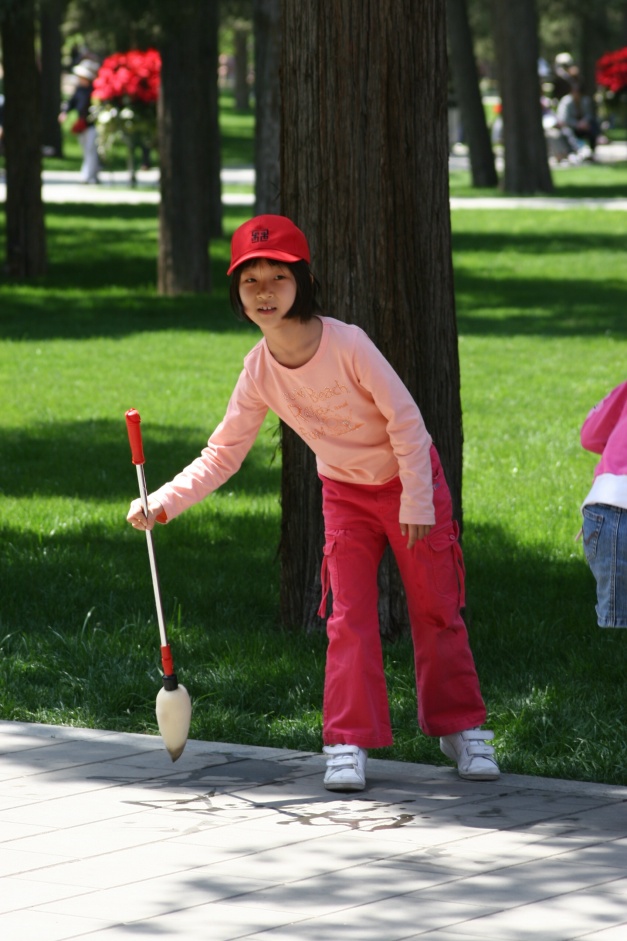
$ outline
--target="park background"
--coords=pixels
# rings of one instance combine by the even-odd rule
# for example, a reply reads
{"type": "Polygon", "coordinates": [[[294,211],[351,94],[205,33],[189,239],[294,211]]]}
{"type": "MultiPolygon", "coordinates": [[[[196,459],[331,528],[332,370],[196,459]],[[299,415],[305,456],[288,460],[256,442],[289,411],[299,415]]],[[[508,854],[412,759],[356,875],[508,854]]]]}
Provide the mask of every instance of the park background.
{"type": "MultiPolygon", "coordinates": [[[[224,187],[221,236],[210,239],[211,291],[167,294],[155,283],[160,231],[155,203],[128,200],[129,193],[153,182],[124,186],[114,174],[127,166],[122,146],[110,155],[101,184],[113,194],[107,202],[46,203],[47,270],[33,278],[2,276],[0,287],[0,360],[2,468],[0,566],[1,718],[124,730],[155,732],[154,697],[159,684],[158,640],[145,548],[123,521],[136,484],[122,416],[133,405],[143,413],[148,483],[155,487],[195,456],[223,412],[244,355],[257,336],[234,320],[228,306],[226,271],[231,231],[253,211],[225,197],[253,195],[249,187],[224,187]]],[[[504,207],[485,209],[466,169],[449,171],[451,195],[475,201],[450,212],[463,415],[463,506],[469,631],[503,771],[625,783],[625,641],[620,632],[598,630],[594,614],[594,584],[575,538],[580,525],[579,505],[589,486],[595,459],[579,447],[578,430],[590,407],[625,376],[625,223],[619,201],[627,189],[627,163],[624,158],[553,170],[548,206],[532,196],[512,208],[501,188],[490,192],[504,207]]],[[[276,422],[270,417],[241,472],[218,493],[157,534],[157,551],[167,617],[180,676],[194,697],[191,737],[319,750],[325,641],[323,633],[280,623],[277,550],[281,529],[281,459],[276,422]]],[[[405,760],[441,763],[437,743],[417,733],[410,643],[404,635],[385,640],[385,656],[396,745],[381,754],[405,760]]],[[[219,95],[222,169],[249,167],[255,162],[255,107],[225,85],[219,95]]],[[[44,157],[44,175],[77,170],[80,159],[76,142],[67,135],[63,157],[44,157]]],[[[241,17],[222,20],[221,43],[229,56],[243,27],[241,17]]],[[[626,134],[620,124],[607,128],[609,141],[619,144],[626,134]]],[[[563,32],[546,49],[547,59],[561,47],[563,32]]]]}

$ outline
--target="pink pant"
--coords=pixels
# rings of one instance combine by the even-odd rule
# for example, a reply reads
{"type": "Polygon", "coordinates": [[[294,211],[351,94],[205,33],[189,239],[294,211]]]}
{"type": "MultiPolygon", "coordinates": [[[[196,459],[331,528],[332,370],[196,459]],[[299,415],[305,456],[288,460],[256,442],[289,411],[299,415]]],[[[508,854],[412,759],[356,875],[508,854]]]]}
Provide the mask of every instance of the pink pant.
{"type": "Polygon", "coordinates": [[[436,523],[428,537],[407,550],[407,537],[401,537],[399,519],[401,485],[398,477],[384,485],[353,485],[322,478],[325,542],[322,572],[323,598],[320,614],[324,614],[329,586],[333,594],[333,611],[327,622],[328,644],[324,698],[323,743],[329,744],[347,743],[370,749],[392,745],[392,738],[377,609],[377,572],[386,544],[391,544],[406,592],[414,648],[419,725],[427,735],[440,736],[482,725],[486,713],[460,607],[464,605],[464,567],[457,525],[452,519],[451,497],[437,453],[434,447],[431,452],[436,523]]]}

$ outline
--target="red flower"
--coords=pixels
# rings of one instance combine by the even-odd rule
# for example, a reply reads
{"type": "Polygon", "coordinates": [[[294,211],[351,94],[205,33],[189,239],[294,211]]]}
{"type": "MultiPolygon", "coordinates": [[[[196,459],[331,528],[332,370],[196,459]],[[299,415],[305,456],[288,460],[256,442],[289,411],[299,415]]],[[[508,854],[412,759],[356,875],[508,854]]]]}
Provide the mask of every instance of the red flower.
{"type": "Polygon", "coordinates": [[[113,54],[104,60],[93,84],[93,96],[103,101],[113,101],[125,99],[147,103],[156,102],[159,93],[161,61],[159,51],[152,49],[144,51],[134,50],[124,53],[113,54]]]}
{"type": "Polygon", "coordinates": [[[604,54],[596,63],[596,79],[597,83],[615,94],[620,93],[623,89],[627,88],[627,47],[622,49],[604,54]]]}

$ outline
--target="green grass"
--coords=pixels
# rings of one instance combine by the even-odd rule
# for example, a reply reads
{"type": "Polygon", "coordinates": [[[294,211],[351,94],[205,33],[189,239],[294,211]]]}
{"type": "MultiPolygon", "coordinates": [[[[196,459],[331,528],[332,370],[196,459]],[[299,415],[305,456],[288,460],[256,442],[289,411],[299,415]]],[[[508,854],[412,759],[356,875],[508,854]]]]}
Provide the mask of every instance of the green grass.
{"type": "Polygon", "coordinates": [[[515,771],[623,783],[627,781],[625,681],[627,638],[619,631],[601,631],[594,622],[594,583],[575,538],[580,526],[579,504],[587,491],[596,459],[579,447],[579,428],[590,407],[625,376],[627,326],[624,310],[626,272],[620,261],[624,243],[624,224],[620,213],[584,210],[561,212],[512,211],[461,211],[453,215],[465,435],[465,551],[469,574],[469,601],[472,639],[492,720],[507,755],[506,766],[515,771]]]}
{"type": "MultiPolygon", "coordinates": [[[[600,198],[604,199],[625,198],[627,194],[627,161],[610,164],[586,164],[574,166],[570,165],[551,169],[554,186],[554,196],[560,198],[600,198]]],[[[470,170],[452,170],[449,175],[450,196],[475,198],[482,197],[504,197],[508,195],[500,188],[472,188],[470,170]]]]}
{"type": "MultiPolygon", "coordinates": [[[[159,643],[144,539],[124,524],[127,505],[138,491],[122,416],[131,405],[142,412],[148,486],[154,488],[194,457],[221,416],[245,353],[257,338],[254,330],[233,320],[227,298],[228,239],[212,243],[214,291],[210,297],[161,298],[155,293],[156,215],[155,207],[52,206],[48,215],[50,274],[38,284],[12,285],[0,280],[0,445],[0,578],[4,589],[0,617],[0,718],[155,733],[154,699],[160,684],[159,643]]],[[[578,446],[578,428],[591,405],[623,378],[626,348],[624,226],[621,214],[602,210],[463,212],[453,213],[455,275],[460,335],[465,442],[464,490],[468,617],[472,644],[504,771],[627,783],[626,637],[595,627],[593,581],[576,542],[581,502],[596,462],[578,446]]],[[[270,417],[243,468],[222,490],[155,535],[169,634],[179,674],[194,698],[192,738],[319,749],[325,638],[279,627],[277,550],[280,519],[280,470],[275,421],[270,417]]],[[[443,763],[436,742],[417,733],[410,645],[405,639],[385,647],[395,747],[379,754],[406,760],[443,763]]],[[[227,233],[249,214],[246,208],[226,211],[227,233]]]]}

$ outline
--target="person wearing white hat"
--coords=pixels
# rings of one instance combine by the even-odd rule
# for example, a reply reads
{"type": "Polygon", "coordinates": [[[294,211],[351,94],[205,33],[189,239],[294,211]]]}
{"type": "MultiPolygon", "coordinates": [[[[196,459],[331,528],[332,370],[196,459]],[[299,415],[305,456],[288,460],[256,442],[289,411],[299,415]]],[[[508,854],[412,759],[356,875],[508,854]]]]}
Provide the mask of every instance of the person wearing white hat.
{"type": "Polygon", "coordinates": [[[566,95],[569,94],[572,81],[578,79],[579,75],[579,70],[571,54],[567,52],[563,52],[556,55],[553,68],[553,97],[559,101],[566,95]]]}
{"type": "Polygon", "coordinates": [[[83,153],[83,161],[81,169],[81,181],[87,183],[98,183],[99,160],[97,150],[96,129],[90,114],[90,109],[92,90],[92,84],[99,70],[99,64],[90,59],[84,59],[74,67],[73,72],[77,79],[77,84],[74,92],[70,99],[62,105],[59,121],[63,124],[69,112],[75,110],[77,114],[77,118],[72,127],[72,131],[77,134],[83,153]]]}

